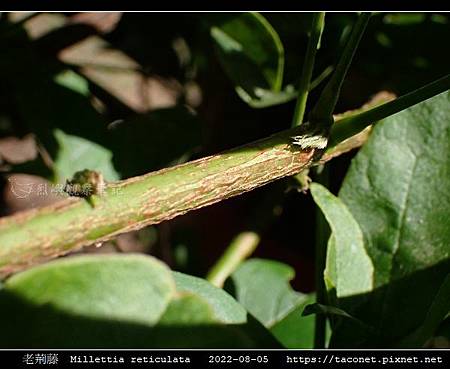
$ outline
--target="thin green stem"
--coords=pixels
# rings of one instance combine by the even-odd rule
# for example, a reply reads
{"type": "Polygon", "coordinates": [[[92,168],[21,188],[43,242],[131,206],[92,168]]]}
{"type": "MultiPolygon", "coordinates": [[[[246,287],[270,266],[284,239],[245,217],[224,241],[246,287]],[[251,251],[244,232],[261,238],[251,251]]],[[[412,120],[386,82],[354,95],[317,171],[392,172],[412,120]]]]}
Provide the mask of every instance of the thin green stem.
{"type": "Polygon", "coordinates": [[[323,31],[325,14],[324,11],[313,15],[311,31],[306,52],[305,59],[299,84],[298,96],[292,123],[292,127],[300,125],[303,121],[311,80],[315,60],[315,56],[319,45],[322,32],[323,31]]]}
{"type": "Polygon", "coordinates": [[[329,66],[323,70],[313,81],[312,80],[309,87],[309,91],[311,91],[323,82],[333,71],[333,66],[329,66]]]}
{"type": "Polygon", "coordinates": [[[217,287],[222,288],[225,281],[234,271],[240,263],[253,253],[260,241],[260,237],[258,233],[250,231],[239,233],[232,241],[224,253],[209,272],[206,278],[209,282],[217,287]]]}
{"type": "Polygon", "coordinates": [[[359,17],[353,28],[345,47],[334,72],[321,94],[316,104],[309,115],[309,121],[311,125],[316,126],[322,129],[326,130],[330,129],[333,122],[333,113],[340,94],[341,87],[346,75],[354,55],[371,15],[370,13],[362,13],[359,17]]]}
{"type": "Polygon", "coordinates": [[[252,254],[258,246],[262,236],[273,220],[276,213],[275,209],[280,206],[284,198],[285,192],[285,186],[283,183],[273,184],[272,190],[267,193],[259,203],[252,211],[249,217],[246,230],[241,232],[236,236],[232,240],[225,250],[223,254],[213,266],[210,270],[206,278],[215,286],[222,288],[225,281],[237,268],[240,264],[252,254]]]}
{"type": "Polygon", "coordinates": [[[333,126],[330,137],[329,146],[331,149],[336,145],[361,131],[368,126],[376,122],[401,111],[450,89],[450,73],[442,78],[389,102],[359,114],[348,117],[341,120],[333,126]]]}

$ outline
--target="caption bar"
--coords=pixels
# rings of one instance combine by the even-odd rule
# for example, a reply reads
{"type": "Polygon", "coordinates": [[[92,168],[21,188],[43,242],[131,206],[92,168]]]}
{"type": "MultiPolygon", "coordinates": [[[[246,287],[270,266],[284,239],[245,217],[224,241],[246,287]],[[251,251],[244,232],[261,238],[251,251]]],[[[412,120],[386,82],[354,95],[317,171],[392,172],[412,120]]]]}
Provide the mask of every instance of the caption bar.
{"type": "Polygon", "coordinates": [[[278,367],[282,368],[319,367],[331,367],[360,368],[362,364],[366,367],[426,368],[448,368],[450,363],[450,350],[266,350],[137,350],[95,351],[65,350],[0,350],[0,360],[6,367],[23,368],[37,367],[64,368],[69,367],[73,368],[148,367],[178,367],[193,368],[204,367],[208,368],[221,367],[258,367],[265,368],[278,367]]]}

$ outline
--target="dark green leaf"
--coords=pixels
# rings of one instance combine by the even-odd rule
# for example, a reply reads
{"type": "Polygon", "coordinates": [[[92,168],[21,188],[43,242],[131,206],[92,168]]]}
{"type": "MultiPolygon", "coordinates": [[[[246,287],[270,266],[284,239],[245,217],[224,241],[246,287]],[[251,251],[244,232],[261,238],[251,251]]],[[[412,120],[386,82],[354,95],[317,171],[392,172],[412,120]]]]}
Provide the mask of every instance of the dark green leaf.
{"type": "Polygon", "coordinates": [[[197,295],[187,293],[183,293],[172,300],[167,309],[159,321],[159,325],[163,326],[209,324],[215,323],[216,319],[213,311],[211,307],[204,299],[197,295]]]}
{"type": "Polygon", "coordinates": [[[360,327],[358,328],[365,330],[367,335],[373,333],[373,328],[368,326],[363,322],[349,314],[345,311],[336,307],[330,305],[326,305],[314,303],[305,307],[302,315],[305,316],[316,314],[322,314],[326,315],[330,317],[335,316],[342,318],[351,320],[354,323],[360,327]]]}
{"type": "Polygon", "coordinates": [[[254,106],[266,106],[281,101],[287,97],[278,97],[277,93],[281,92],[284,64],[284,54],[283,47],[279,38],[275,31],[264,17],[257,13],[236,13],[211,16],[208,21],[211,25],[211,35],[215,43],[220,60],[225,70],[234,83],[239,94],[245,101],[254,106]]]}
{"type": "Polygon", "coordinates": [[[446,316],[450,311],[450,275],[449,273],[438,291],[428,311],[424,321],[420,327],[411,335],[405,338],[400,344],[407,347],[416,347],[421,345],[434,335],[439,326],[446,316]]]}
{"type": "Polygon", "coordinates": [[[283,91],[275,92],[268,90],[260,90],[254,95],[258,94],[257,98],[247,93],[245,90],[238,88],[236,90],[241,99],[254,108],[263,108],[271,106],[285,103],[293,100],[297,97],[298,93],[290,84],[283,91]]]}
{"type": "Polygon", "coordinates": [[[440,325],[436,333],[434,334],[438,337],[444,337],[446,338],[448,343],[450,344],[450,311],[447,315],[447,316],[440,325]]]}
{"type": "Polygon", "coordinates": [[[306,300],[307,296],[293,290],[288,282],[295,276],[294,271],[291,267],[276,261],[259,259],[250,259],[240,265],[238,269],[232,274],[231,279],[234,285],[236,299],[254,316],[267,327],[271,327],[286,316],[291,311],[306,300]]]}
{"type": "MultiPolygon", "coordinates": [[[[111,154],[104,147],[108,146],[106,125],[103,116],[92,106],[88,81],[76,72],[64,68],[56,59],[44,58],[33,43],[27,40],[22,40],[8,48],[2,59],[1,77],[7,84],[12,86],[11,93],[17,111],[27,130],[34,133],[38,141],[56,164],[53,175],[53,180],[61,180],[72,175],[77,170],[87,168],[92,169],[105,170],[105,176],[112,180],[118,178],[110,161],[111,154]],[[59,134],[55,130],[63,131],[66,135],[78,136],[80,140],[59,134]],[[77,155],[82,151],[83,155],[77,155]]],[[[45,171],[41,170],[39,174],[46,175],[45,171]]],[[[35,166],[34,170],[39,169],[35,166]]]]}
{"type": "MultiPolygon", "coordinates": [[[[209,309],[214,313],[214,327],[198,328],[196,332],[197,347],[279,347],[280,345],[267,329],[263,327],[260,323],[250,315],[248,315],[245,309],[225,291],[210,284],[206,280],[181,273],[173,272],[177,286],[177,290],[184,294],[193,294],[204,301],[208,303],[209,309]]],[[[188,345],[192,347],[194,336],[185,340],[181,347],[188,345]]],[[[183,310],[190,310],[189,307],[182,307],[183,310]]]]}
{"type": "Polygon", "coordinates": [[[212,307],[216,317],[224,323],[235,324],[246,322],[246,310],[232,298],[229,294],[222,290],[215,287],[205,280],[203,279],[176,272],[173,272],[178,291],[194,293],[205,299],[212,307]]]}
{"type": "Polygon", "coordinates": [[[107,150],[107,132],[104,120],[100,113],[95,110],[90,101],[91,97],[87,81],[79,75],[73,72],[65,70],[61,72],[52,70],[55,66],[46,66],[42,60],[30,49],[26,47],[17,51],[15,55],[12,51],[8,58],[19,58],[17,65],[9,65],[10,74],[16,76],[13,85],[13,91],[19,112],[28,129],[36,135],[38,141],[49,154],[55,163],[53,178],[56,182],[72,176],[75,171],[86,168],[105,171],[105,175],[111,180],[119,179],[111,163],[111,154],[107,150]],[[28,64],[33,59],[33,68],[28,64]]]}
{"type": "Polygon", "coordinates": [[[2,330],[0,337],[0,347],[40,347],[99,348],[112,347],[173,348],[280,347],[278,343],[269,332],[251,317],[247,317],[243,308],[222,290],[216,289],[204,281],[177,273],[178,291],[172,273],[163,263],[151,257],[139,255],[99,255],[73,257],[57,260],[15,275],[8,279],[0,289],[0,323],[2,330]]]}
{"type": "Polygon", "coordinates": [[[2,347],[88,347],[92,345],[96,347],[112,345],[123,341],[117,334],[121,327],[151,327],[158,322],[175,294],[175,285],[169,269],[162,263],[150,257],[134,255],[121,256],[111,255],[104,255],[100,257],[90,256],[73,257],[54,261],[15,275],[8,279],[0,293],[0,303],[2,333],[0,340],[2,347]]]}
{"type": "Polygon", "coordinates": [[[356,342],[364,346],[389,346],[415,331],[425,320],[431,306],[437,297],[450,268],[450,190],[450,96],[447,92],[384,120],[376,125],[368,142],[357,155],[346,177],[339,196],[346,205],[360,226],[365,238],[365,246],[374,266],[374,291],[363,296],[364,304],[354,303],[362,300],[357,297],[345,299],[345,306],[354,308],[349,313],[377,329],[377,334],[363,339],[351,334],[344,341],[340,335],[349,333],[345,326],[335,332],[331,344],[354,348],[356,342]]]}
{"type": "MultiPolygon", "coordinates": [[[[55,128],[61,129],[68,134],[76,135],[104,145],[107,131],[105,121],[99,112],[95,110],[90,101],[90,94],[86,89],[86,81],[79,75],[66,72],[55,74],[43,65],[39,64],[40,60],[33,54],[20,55],[24,58],[32,58],[37,62],[33,69],[27,64],[23,65],[23,60],[16,69],[27,69],[14,82],[17,105],[21,115],[31,131],[35,133],[46,149],[54,156],[57,151],[52,133],[55,128]],[[30,88],[30,86],[39,86],[39,88],[30,88]]],[[[16,74],[15,68],[12,72],[16,74]]]]}
{"type": "Polygon", "coordinates": [[[5,283],[4,291],[12,293],[16,297],[36,306],[46,306],[75,315],[103,319],[114,319],[153,325],[157,322],[165,310],[175,291],[175,287],[169,271],[165,265],[153,258],[136,255],[119,256],[105,255],[101,257],[85,256],[69,258],[48,263],[11,277],[5,283]]]}
{"type": "Polygon", "coordinates": [[[308,349],[313,348],[314,342],[314,337],[315,321],[314,316],[303,316],[302,314],[306,306],[314,302],[316,298],[314,294],[309,294],[305,300],[296,307],[282,319],[272,326],[271,331],[276,338],[287,348],[292,349],[301,349],[299,348],[308,349]]]}
{"type": "Polygon", "coordinates": [[[101,172],[106,180],[111,181],[118,180],[119,176],[112,164],[112,152],[105,148],[95,143],[81,137],[66,134],[62,131],[57,129],[54,132],[59,148],[57,155],[54,161],[54,174],[56,182],[62,182],[66,179],[70,179],[75,172],[85,169],[95,170],[101,172]]]}
{"type": "Polygon", "coordinates": [[[58,84],[74,91],[84,96],[88,97],[90,94],[89,85],[86,79],[80,75],[70,70],[66,70],[55,76],[54,81],[58,84]]]}
{"type": "Polygon", "coordinates": [[[345,311],[341,309],[337,308],[333,306],[325,305],[317,303],[312,303],[314,304],[307,305],[303,311],[302,315],[305,316],[316,314],[336,315],[344,317],[350,319],[356,319],[353,317],[345,311]]]}
{"type": "Polygon", "coordinates": [[[164,167],[186,161],[193,152],[201,146],[201,125],[196,115],[185,107],[179,106],[174,108],[161,109],[152,111],[144,115],[139,115],[133,118],[112,125],[109,133],[111,137],[111,148],[114,153],[114,164],[123,177],[127,177],[139,175],[164,167]]]}
{"type": "Polygon", "coordinates": [[[396,14],[387,14],[383,19],[384,23],[398,25],[408,25],[412,24],[421,23],[425,20],[426,15],[425,14],[417,13],[400,13],[396,14]]]}

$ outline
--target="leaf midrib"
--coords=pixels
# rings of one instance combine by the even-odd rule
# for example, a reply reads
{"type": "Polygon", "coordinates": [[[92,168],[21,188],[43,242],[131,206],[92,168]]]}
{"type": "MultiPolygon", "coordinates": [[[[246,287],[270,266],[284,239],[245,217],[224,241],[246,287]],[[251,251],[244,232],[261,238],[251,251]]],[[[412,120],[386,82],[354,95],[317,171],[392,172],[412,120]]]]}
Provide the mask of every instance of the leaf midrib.
{"type": "Polygon", "coordinates": [[[414,176],[417,166],[417,155],[414,155],[414,162],[410,174],[402,206],[400,207],[399,218],[399,223],[397,235],[395,242],[390,264],[389,277],[386,289],[383,295],[383,300],[381,313],[380,328],[380,332],[384,332],[384,328],[389,304],[388,304],[392,289],[392,284],[393,274],[395,263],[400,247],[403,236],[405,222],[409,199],[410,199],[411,187],[414,176]]]}

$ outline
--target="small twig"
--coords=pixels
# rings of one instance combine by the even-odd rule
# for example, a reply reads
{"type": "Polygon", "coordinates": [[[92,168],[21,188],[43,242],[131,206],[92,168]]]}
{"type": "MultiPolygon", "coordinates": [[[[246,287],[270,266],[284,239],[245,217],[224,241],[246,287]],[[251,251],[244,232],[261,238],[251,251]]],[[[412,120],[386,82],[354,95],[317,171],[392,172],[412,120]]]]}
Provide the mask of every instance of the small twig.
{"type": "Polygon", "coordinates": [[[293,138],[293,143],[303,148],[308,147],[315,147],[320,150],[327,148],[329,135],[334,122],[333,113],[340,94],[341,87],[346,75],[354,55],[371,15],[370,13],[362,13],[354,26],[336,67],[330,79],[324,88],[317,102],[309,114],[309,119],[307,123],[302,126],[301,133],[293,138]]]}
{"type": "Polygon", "coordinates": [[[337,101],[339,97],[341,88],[354,55],[370,18],[371,13],[362,13],[359,17],[354,26],[337,65],[329,81],[322,92],[316,104],[309,115],[309,121],[311,125],[319,125],[323,128],[329,129],[328,122],[332,117],[337,101]]]}
{"type": "Polygon", "coordinates": [[[319,44],[324,25],[325,12],[315,13],[314,12],[312,21],[311,32],[309,39],[306,53],[299,84],[297,101],[292,122],[292,127],[299,125],[303,122],[304,115],[309,91],[310,91],[311,78],[315,61],[315,57],[319,44]]]}
{"type": "Polygon", "coordinates": [[[231,242],[227,249],[207,275],[206,279],[211,283],[217,287],[222,288],[225,281],[233,272],[241,262],[251,255],[256,248],[260,240],[259,234],[251,231],[239,233],[231,242]]]}
{"type": "Polygon", "coordinates": [[[438,94],[450,89],[450,74],[441,78],[396,99],[372,109],[356,115],[345,118],[333,126],[330,137],[329,144],[330,148],[343,141],[362,131],[373,122],[376,122],[410,107],[418,103],[426,100],[438,94]]]}
{"type": "Polygon", "coordinates": [[[263,198],[252,210],[248,218],[246,229],[235,236],[228,246],[226,247],[225,251],[212,267],[208,273],[207,278],[210,282],[218,287],[222,287],[226,279],[236,270],[239,265],[253,253],[260,243],[261,238],[276,215],[276,209],[284,199],[286,189],[284,183],[279,183],[278,185],[274,185],[271,190],[263,198]]]}

